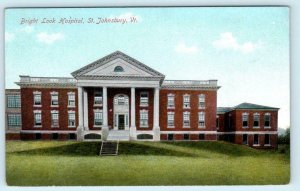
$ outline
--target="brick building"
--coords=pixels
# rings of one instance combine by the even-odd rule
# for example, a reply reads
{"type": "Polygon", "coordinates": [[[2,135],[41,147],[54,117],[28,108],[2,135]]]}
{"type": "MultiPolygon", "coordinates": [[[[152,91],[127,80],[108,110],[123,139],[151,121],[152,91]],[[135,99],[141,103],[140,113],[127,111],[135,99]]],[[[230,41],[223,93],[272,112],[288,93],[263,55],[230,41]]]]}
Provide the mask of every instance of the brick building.
{"type": "Polygon", "coordinates": [[[277,118],[278,108],[274,108],[245,103],[232,108],[217,108],[217,90],[221,87],[217,85],[217,80],[193,81],[165,80],[165,76],[157,71],[130,57],[121,52],[117,51],[77,70],[72,73],[73,78],[59,78],[20,76],[20,81],[16,83],[20,86],[22,128],[19,135],[22,140],[33,139],[54,139],[65,140],[69,139],[86,140],[151,140],[155,141],[164,140],[228,140],[240,144],[246,144],[259,147],[277,147],[277,118]]]}

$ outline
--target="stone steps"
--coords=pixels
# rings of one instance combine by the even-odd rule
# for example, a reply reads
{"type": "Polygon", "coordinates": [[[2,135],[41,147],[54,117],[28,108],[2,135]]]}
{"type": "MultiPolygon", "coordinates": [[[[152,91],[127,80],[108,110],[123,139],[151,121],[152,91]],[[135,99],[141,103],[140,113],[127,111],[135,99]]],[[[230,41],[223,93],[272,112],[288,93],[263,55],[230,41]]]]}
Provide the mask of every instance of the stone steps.
{"type": "Polygon", "coordinates": [[[119,142],[117,141],[118,142],[112,141],[103,141],[101,147],[100,152],[100,156],[114,156],[118,155],[118,150],[119,142]]]}

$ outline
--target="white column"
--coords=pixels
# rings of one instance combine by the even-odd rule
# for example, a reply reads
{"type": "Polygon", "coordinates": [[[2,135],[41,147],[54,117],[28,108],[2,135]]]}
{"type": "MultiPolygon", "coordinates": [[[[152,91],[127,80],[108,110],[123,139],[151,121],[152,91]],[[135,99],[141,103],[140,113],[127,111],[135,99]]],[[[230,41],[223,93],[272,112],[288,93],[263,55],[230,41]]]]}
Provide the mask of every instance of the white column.
{"type": "Polygon", "coordinates": [[[83,89],[82,87],[78,87],[78,110],[79,114],[78,112],[79,120],[79,127],[83,127],[83,97],[82,92],[83,94],[83,89]]]}
{"type": "Polygon", "coordinates": [[[81,141],[82,139],[83,141],[83,135],[84,137],[83,132],[83,88],[79,86],[78,89],[78,117],[79,118],[77,130],[77,140],[81,141]]]}
{"type": "Polygon", "coordinates": [[[160,139],[160,135],[159,118],[159,88],[155,88],[154,95],[154,121],[153,132],[154,136],[153,137],[154,141],[159,141],[160,139]]]}
{"type": "Polygon", "coordinates": [[[130,118],[131,116],[130,125],[130,139],[132,140],[136,140],[136,123],[135,114],[136,116],[135,107],[135,89],[133,86],[131,89],[131,104],[130,111],[131,109],[130,118]]]}
{"type": "Polygon", "coordinates": [[[107,87],[103,87],[103,93],[102,91],[103,99],[103,119],[102,134],[102,138],[103,140],[107,140],[108,132],[109,134],[108,125],[108,114],[107,99],[107,87]]]}
{"type": "Polygon", "coordinates": [[[83,114],[84,116],[84,128],[85,130],[89,130],[88,121],[88,99],[87,92],[84,88],[83,90],[84,98],[83,104],[84,110],[83,114]]]}

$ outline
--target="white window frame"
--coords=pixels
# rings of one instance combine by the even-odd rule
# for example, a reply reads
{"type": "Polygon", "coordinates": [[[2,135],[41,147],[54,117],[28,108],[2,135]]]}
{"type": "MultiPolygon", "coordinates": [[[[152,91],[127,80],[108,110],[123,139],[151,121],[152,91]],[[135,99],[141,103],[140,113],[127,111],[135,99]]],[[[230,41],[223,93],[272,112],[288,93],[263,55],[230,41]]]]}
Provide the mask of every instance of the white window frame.
{"type": "Polygon", "coordinates": [[[253,128],[260,128],[260,114],[258,113],[254,113],[253,116],[253,128]],[[254,126],[255,118],[256,117],[258,117],[258,126],[254,126]]]}
{"type": "Polygon", "coordinates": [[[249,113],[245,113],[247,112],[243,113],[242,114],[242,128],[248,128],[249,126],[249,113]],[[247,126],[244,126],[244,117],[247,117],[247,126]]]}
{"type": "Polygon", "coordinates": [[[205,103],[206,99],[206,98],[205,94],[200,94],[198,98],[198,105],[199,103],[198,108],[201,109],[205,109],[206,105],[206,101],[205,103]]]}
{"type": "Polygon", "coordinates": [[[50,93],[51,95],[51,107],[58,107],[59,105],[59,97],[58,92],[52,92],[50,93]],[[54,102],[55,100],[57,103],[58,104],[53,104],[54,102]],[[56,97],[56,99],[53,98],[56,97]]]}
{"type": "Polygon", "coordinates": [[[34,91],[33,94],[33,106],[36,107],[41,107],[42,105],[42,95],[40,91],[34,91]],[[38,99],[37,99],[39,96],[39,100],[40,104],[36,104],[38,99]]]}
{"type": "Polygon", "coordinates": [[[59,111],[55,110],[52,110],[51,113],[51,127],[54,128],[59,128],[59,111]],[[57,125],[54,124],[54,120],[57,120],[57,125]]]}
{"type": "Polygon", "coordinates": [[[175,128],[175,113],[173,112],[168,112],[167,115],[167,128],[175,128]],[[170,123],[170,121],[173,121],[173,123],[170,123]],[[171,119],[172,118],[174,119],[171,119]]]}
{"type": "Polygon", "coordinates": [[[102,106],[103,104],[103,92],[99,90],[94,90],[94,95],[93,100],[94,106],[102,106]]]}
{"type": "Polygon", "coordinates": [[[167,108],[170,109],[174,109],[175,107],[175,95],[173,94],[168,94],[167,97],[167,108]]]}
{"type": "Polygon", "coordinates": [[[12,95],[7,95],[7,106],[5,107],[10,108],[20,108],[21,106],[21,97],[20,95],[16,95],[10,94],[12,95]]]}
{"type": "Polygon", "coordinates": [[[76,96],[75,92],[68,92],[68,106],[69,108],[73,108],[76,107],[76,96]],[[70,104],[71,103],[73,104],[70,104]]]}
{"type": "Polygon", "coordinates": [[[253,134],[253,146],[260,146],[259,139],[259,134],[253,134]],[[257,144],[255,144],[255,135],[257,135],[257,144]]]}
{"type": "Polygon", "coordinates": [[[147,92],[141,92],[140,95],[140,107],[148,107],[149,103],[149,93],[147,92]],[[142,94],[147,95],[146,97],[142,98],[142,94]],[[143,100],[145,101],[142,101],[143,100]]]}
{"type": "Polygon", "coordinates": [[[183,108],[188,109],[190,109],[190,95],[188,94],[184,94],[183,97],[183,108]]]}
{"type": "Polygon", "coordinates": [[[190,112],[186,111],[184,112],[183,113],[183,128],[190,128],[190,112]],[[188,120],[185,119],[185,115],[188,116],[188,120]],[[186,122],[188,122],[188,125],[186,125],[186,122]]]}
{"type": "Polygon", "coordinates": [[[35,110],[33,111],[34,115],[34,127],[42,127],[42,111],[40,110],[35,110]],[[40,120],[40,124],[37,125],[37,121],[40,120]],[[38,119],[37,116],[40,116],[38,119]]]}
{"type": "Polygon", "coordinates": [[[140,111],[140,126],[141,128],[145,128],[149,127],[149,117],[148,110],[143,110],[145,109],[141,110],[140,111]],[[142,122],[145,121],[146,121],[146,123],[142,122]]]}
{"type": "Polygon", "coordinates": [[[265,113],[264,116],[264,128],[270,129],[271,127],[271,114],[269,113],[265,113]],[[265,126],[265,120],[266,122],[265,117],[268,116],[269,116],[269,126],[265,126]]]}
{"type": "Polygon", "coordinates": [[[95,109],[94,112],[94,127],[102,127],[103,125],[103,111],[98,109],[95,109]],[[96,116],[97,116],[100,118],[98,119],[101,124],[99,125],[100,124],[96,124],[96,116]]]}
{"type": "Polygon", "coordinates": [[[264,146],[271,146],[271,134],[265,134],[264,137],[264,146]],[[269,137],[269,144],[265,144],[266,140],[265,142],[266,138],[266,135],[270,136],[269,137]]]}
{"type": "Polygon", "coordinates": [[[22,123],[21,118],[21,114],[12,113],[8,113],[7,116],[7,126],[10,127],[21,127],[22,123]]]}
{"type": "Polygon", "coordinates": [[[69,110],[68,113],[68,127],[71,128],[75,128],[76,126],[76,115],[75,111],[71,110],[69,110]],[[70,125],[70,121],[73,120],[74,121],[74,125],[70,125]],[[70,119],[70,115],[74,116],[74,119],[70,119]]]}
{"type": "Polygon", "coordinates": [[[206,127],[205,112],[198,112],[198,128],[205,128],[206,127]],[[203,122],[203,126],[202,124],[203,122]]]}

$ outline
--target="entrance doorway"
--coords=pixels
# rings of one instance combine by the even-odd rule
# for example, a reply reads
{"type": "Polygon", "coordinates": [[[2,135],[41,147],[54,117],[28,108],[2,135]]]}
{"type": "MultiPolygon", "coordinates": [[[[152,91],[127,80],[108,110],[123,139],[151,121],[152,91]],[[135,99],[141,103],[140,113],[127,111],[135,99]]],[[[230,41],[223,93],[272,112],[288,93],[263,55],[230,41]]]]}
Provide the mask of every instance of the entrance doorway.
{"type": "Polygon", "coordinates": [[[118,115],[118,130],[125,130],[125,115],[118,115]]]}

